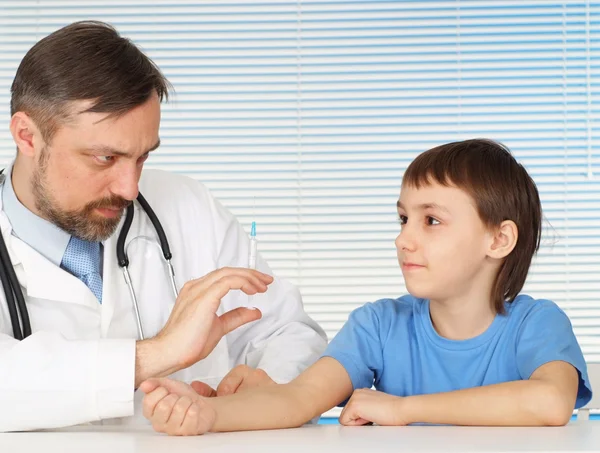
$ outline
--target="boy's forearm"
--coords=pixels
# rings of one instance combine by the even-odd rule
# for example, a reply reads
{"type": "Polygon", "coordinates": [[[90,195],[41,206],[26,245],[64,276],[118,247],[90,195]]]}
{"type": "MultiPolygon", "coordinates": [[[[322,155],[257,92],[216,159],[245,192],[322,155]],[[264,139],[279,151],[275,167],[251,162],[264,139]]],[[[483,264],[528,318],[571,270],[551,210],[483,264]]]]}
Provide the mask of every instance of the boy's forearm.
{"type": "Polygon", "coordinates": [[[223,432],[247,430],[276,429],[298,427],[309,421],[320,414],[316,397],[308,393],[301,396],[301,390],[295,384],[284,384],[261,387],[224,397],[211,398],[209,402],[216,412],[216,420],[211,431],[216,432],[223,432]]]}
{"type": "Polygon", "coordinates": [[[566,424],[570,419],[573,409],[568,398],[564,398],[557,387],[550,383],[538,380],[523,380],[461,390],[451,392],[407,397],[400,400],[398,408],[412,423],[420,422],[425,423],[463,425],[514,426],[556,426],[566,424]]]}

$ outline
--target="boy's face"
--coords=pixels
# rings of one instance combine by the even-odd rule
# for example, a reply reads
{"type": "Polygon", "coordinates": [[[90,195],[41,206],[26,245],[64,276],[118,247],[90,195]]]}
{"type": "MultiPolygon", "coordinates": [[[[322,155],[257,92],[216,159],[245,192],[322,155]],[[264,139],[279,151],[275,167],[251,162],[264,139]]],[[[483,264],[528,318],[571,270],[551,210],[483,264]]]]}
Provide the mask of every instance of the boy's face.
{"type": "Polygon", "coordinates": [[[476,287],[486,288],[495,277],[491,271],[491,267],[486,260],[488,251],[493,241],[493,235],[481,221],[471,197],[459,188],[442,186],[438,182],[418,188],[403,185],[398,203],[398,212],[401,224],[401,231],[395,242],[399,261],[408,291],[416,297],[434,300],[445,300],[457,297],[473,297],[476,287]]]}

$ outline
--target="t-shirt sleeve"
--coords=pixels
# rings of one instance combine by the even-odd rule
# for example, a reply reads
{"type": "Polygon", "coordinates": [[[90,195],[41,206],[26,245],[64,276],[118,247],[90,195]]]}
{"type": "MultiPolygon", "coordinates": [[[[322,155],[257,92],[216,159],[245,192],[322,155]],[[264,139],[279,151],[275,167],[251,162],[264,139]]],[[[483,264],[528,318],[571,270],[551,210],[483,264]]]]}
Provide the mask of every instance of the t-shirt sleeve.
{"type": "Polygon", "coordinates": [[[339,332],[330,343],[323,356],[334,358],[345,368],[351,379],[353,385],[353,389],[368,388],[372,387],[376,376],[381,373],[383,358],[380,336],[380,321],[377,315],[375,304],[369,303],[353,311],[350,315],[348,320],[339,332]]]}
{"type": "Polygon", "coordinates": [[[592,391],[587,372],[587,367],[581,350],[573,331],[569,318],[558,306],[548,301],[540,301],[539,306],[533,309],[525,318],[518,334],[517,345],[517,362],[518,370],[522,379],[529,379],[535,370],[546,363],[554,361],[565,361],[577,369],[579,377],[578,393],[575,408],[579,408],[585,405],[591,399],[592,391]]]}

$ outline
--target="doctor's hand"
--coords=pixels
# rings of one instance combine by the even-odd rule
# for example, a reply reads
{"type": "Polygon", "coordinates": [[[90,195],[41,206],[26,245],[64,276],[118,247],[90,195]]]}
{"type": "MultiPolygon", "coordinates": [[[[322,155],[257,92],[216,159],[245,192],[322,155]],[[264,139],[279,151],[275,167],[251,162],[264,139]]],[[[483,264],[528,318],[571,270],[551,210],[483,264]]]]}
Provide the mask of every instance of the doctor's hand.
{"type": "Polygon", "coordinates": [[[195,435],[207,433],[215,423],[216,413],[214,409],[206,399],[198,395],[191,386],[182,382],[165,378],[149,379],[141,384],[140,388],[145,394],[143,401],[143,414],[152,424],[153,430],[171,435],[195,435]]]}
{"type": "Polygon", "coordinates": [[[247,323],[260,319],[262,315],[258,309],[236,308],[220,316],[216,314],[222,298],[231,290],[240,290],[249,295],[266,292],[268,284],[272,283],[273,278],[256,270],[241,268],[223,268],[212,272],[201,278],[187,282],[183,287],[178,297],[168,320],[163,328],[154,338],[137,342],[136,349],[136,370],[135,383],[137,387],[146,378],[165,376],[192,365],[208,356],[224,335],[247,323]]]}
{"type": "Polygon", "coordinates": [[[245,365],[238,365],[229,372],[221,381],[216,390],[215,390],[205,383],[200,381],[195,381],[191,382],[191,387],[200,395],[205,397],[224,396],[229,395],[253,388],[267,385],[276,384],[265,371],[259,368],[255,369],[245,365]]]}

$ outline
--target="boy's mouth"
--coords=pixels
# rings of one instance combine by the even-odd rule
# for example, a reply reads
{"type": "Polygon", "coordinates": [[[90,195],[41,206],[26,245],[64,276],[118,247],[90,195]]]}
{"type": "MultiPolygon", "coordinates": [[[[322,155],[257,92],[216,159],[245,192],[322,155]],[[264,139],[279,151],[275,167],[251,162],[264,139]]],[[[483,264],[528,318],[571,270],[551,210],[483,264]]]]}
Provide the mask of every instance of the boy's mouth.
{"type": "Polygon", "coordinates": [[[425,267],[426,266],[422,265],[416,263],[405,261],[403,261],[401,266],[403,270],[411,271],[412,270],[424,269],[425,267]]]}

